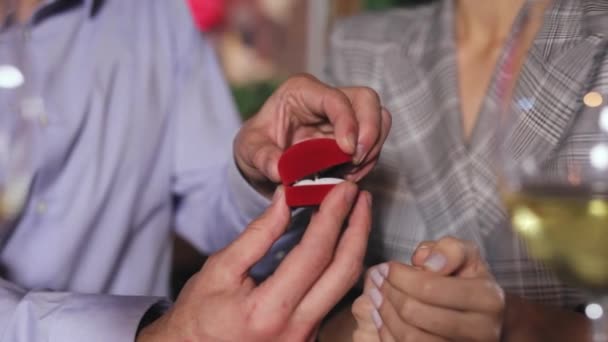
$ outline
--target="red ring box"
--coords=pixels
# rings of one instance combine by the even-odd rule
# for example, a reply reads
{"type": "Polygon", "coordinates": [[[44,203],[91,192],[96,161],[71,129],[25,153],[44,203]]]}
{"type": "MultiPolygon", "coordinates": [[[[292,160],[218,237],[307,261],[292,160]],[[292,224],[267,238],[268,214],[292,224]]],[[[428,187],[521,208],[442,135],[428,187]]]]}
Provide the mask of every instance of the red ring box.
{"type": "Polygon", "coordinates": [[[324,198],[336,184],[305,185],[297,186],[294,184],[298,181],[336,166],[352,162],[352,156],[342,151],[334,139],[322,138],[324,139],[317,139],[307,140],[292,146],[285,151],[281,157],[278,164],[278,170],[285,189],[286,200],[289,207],[299,207],[316,206],[320,205],[324,198]]]}

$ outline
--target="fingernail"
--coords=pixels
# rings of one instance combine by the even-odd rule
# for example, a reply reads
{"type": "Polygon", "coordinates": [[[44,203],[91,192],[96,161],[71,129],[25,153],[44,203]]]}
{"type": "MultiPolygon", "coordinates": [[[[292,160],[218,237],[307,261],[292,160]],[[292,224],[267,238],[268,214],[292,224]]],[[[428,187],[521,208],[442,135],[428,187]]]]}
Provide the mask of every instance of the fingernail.
{"type": "Polygon", "coordinates": [[[381,275],[385,278],[387,278],[389,274],[389,265],[386,263],[384,263],[379,265],[378,264],[377,268],[381,275]]]}
{"type": "Polygon", "coordinates": [[[422,244],[417,247],[418,250],[422,250],[430,248],[430,246],[426,244],[422,244]]]}
{"type": "Polygon", "coordinates": [[[446,257],[441,254],[437,253],[432,253],[426,260],[424,264],[425,268],[434,272],[438,272],[445,267],[446,263],[447,262],[446,257]]]}
{"type": "Polygon", "coordinates": [[[365,150],[365,146],[362,144],[358,144],[355,151],[355,159],[354,161],[356,165],[357,165],[361,164],[364,160],[366,156],[365,150]]]}
{"type": "Polygon", "coordinates": [[[357,138],[356,134],[352,133],[350,134],[348,134],[346,138],[346,143],[351,151],[353,151],[354,154],[356,154],[356,150],[357,138]]]}
{"type": "Polygon", "coordinates": [[[384,282],[385,278],[379,271],[377,268],[373,268],[370,272],[370,277],[372,281],[376,287],[381,288],[384,282]]]}
{"type": "Polygon", "coordinates": [[[375,308],[378,309],[381,307],[383,299],[383,297],[379,290],[376,288],[372,288],[369,292],[368,294],[375,308]]]}
{"type": "Polygon", "coordinates": [[[373,322],[377,330],[379,330],[381,329],[383,325],[383,321],[378,311],[377,310],[373,310],[371,315],[372,319],[373,322]]]}
{"type": "Polygon", "coordinates": [[[282,186],[278,186],[275,191],[272,201],[273,203],[277,203],[278,201],[282,199],[284,192],[284,190],[282,186]]]}

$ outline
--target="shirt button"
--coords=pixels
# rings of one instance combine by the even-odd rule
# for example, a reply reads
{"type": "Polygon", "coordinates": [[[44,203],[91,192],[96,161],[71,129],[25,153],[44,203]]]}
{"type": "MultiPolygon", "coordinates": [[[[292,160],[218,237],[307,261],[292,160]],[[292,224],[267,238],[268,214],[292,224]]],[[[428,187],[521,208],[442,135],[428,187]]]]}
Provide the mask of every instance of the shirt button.
{"type": "Polygon", "coordinates": [[[42,201],[39,201],[36,207],[36,212],[41,215],[45,214],[47,210],[47,206],[46,202],[42,201]]]}
{"type": "Polygon", "coordinates": [[[286,254],[285,251],[280,251],[275,254],[275,259],[279,261],[283,259],[284,258],[286,254]]]}

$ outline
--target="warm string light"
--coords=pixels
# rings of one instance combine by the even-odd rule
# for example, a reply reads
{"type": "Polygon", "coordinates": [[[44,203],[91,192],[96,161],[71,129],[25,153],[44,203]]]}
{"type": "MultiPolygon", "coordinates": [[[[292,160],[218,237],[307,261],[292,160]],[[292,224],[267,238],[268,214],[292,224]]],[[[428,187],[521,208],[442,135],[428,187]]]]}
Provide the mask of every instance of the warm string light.
{"type": "Polygon", "coordinates": [[[603,103],[603,98],[601,94],[597,92],[593,91],[586,94],[583,99],[583,103],[587,106],[593,108],[600,107],[603,103]]]}

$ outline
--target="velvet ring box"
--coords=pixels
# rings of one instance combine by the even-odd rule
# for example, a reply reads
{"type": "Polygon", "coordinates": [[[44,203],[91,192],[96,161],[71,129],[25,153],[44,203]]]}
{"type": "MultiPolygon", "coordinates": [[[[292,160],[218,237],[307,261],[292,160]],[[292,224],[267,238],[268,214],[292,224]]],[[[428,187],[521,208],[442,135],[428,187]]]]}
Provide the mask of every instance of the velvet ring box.
{"type": "Polygon", "coordinates": [[[342,151],[334,139],[323,138],[307,140],[292,146],[285,151],[279,160],[278,169],[284,187],[287,204],[292,208],[299,207],[318,206],[333,187],[345,180],[338,178],[339,168],[352,162],[352,156],[342,151]]]}

